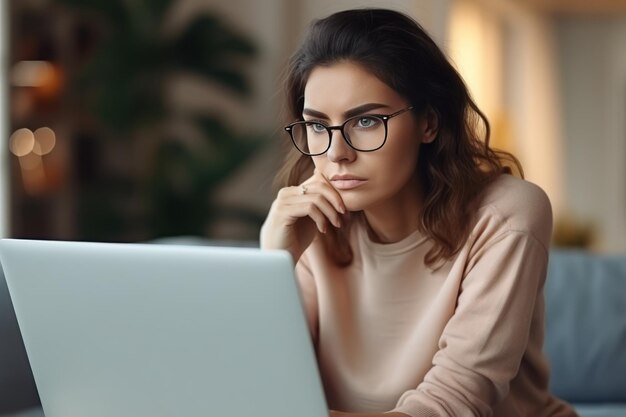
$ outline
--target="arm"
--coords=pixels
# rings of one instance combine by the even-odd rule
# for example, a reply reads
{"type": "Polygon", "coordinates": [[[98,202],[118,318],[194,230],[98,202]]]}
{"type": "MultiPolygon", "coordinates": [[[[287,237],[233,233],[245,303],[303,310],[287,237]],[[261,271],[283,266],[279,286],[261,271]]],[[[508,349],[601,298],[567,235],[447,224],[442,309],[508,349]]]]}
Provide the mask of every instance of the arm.
{"type": "Polygon", "coordinates": [[[547,266],[548,255],[545,246],[531,234],[523,231],[507,231],[493,238],[470,259],[460,290],[455,311],[445,328],[439,342],[439,349],[433,359],[433,365],[418,387],[403,394],[394,410],[413,416],[492,416],[492,406],[498,403],[508,394],[510,381],[517,375],[522,357],[527,347],[536,299],[540,297],[547,266]]]}
{"type": "Polygon", "coordinates": [[[295,274],[297,279],[301,297],[305,310],[308,325],[313,343],[314,347],[317,345],[318,331],[318,304],[316,284],[311,270],[309,266],[309,261],[306,251],[300,258],[295,268],[295,274]]]}

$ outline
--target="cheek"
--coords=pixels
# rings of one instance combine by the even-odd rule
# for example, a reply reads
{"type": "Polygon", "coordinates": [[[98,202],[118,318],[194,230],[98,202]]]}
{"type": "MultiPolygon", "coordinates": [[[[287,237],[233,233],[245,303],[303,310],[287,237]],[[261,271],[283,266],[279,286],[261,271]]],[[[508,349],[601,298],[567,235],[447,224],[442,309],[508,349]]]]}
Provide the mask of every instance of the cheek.
{"type": "Polygon", "coordinates": [[[326,159],[326,154],[324,154],[324,155],[312,157],[310,157],[313,163],[315,169],[322,171],[323,171],[324,162],[326,159]]]}
{"type": "Polygon", "coordinates": [[[386,144],[383,148],[385,152],[381,154],[381,167],[390,184],[397,185],[399,182],[402,186],[412,175],[417,167],[418,152],[419,148],[419,143],[417,139],[402,138],[402,140],[397,140],[386,144]]]}

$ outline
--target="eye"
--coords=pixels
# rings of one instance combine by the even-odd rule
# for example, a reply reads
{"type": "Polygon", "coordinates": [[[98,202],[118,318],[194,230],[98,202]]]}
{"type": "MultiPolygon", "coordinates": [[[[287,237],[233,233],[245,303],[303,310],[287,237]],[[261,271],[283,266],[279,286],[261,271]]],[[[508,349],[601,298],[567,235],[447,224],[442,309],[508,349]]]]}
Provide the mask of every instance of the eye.
{"type": "Polygon", "coordinates": [[[359,117],[356,121],[356,127],[361,128],[371,128],[376,126],[380,122],[377,118],[369,116],[362,116],[364,117],[359,117]]]}
{"type": "Polygon", "coordinates": [[[308,125],[310,129],[311,129],[316,133],[322,133],[326,131],[326,126],[320,123],[312,123],[308,125]]]}

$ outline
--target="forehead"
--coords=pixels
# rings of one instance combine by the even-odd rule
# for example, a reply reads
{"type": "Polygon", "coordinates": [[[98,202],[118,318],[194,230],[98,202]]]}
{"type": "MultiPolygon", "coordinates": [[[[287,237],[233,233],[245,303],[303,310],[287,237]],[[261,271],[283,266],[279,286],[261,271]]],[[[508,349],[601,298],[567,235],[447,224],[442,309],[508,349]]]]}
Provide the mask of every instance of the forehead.
{"type": "Polygon", "coordinates": [[[390,106],[404,104],[402,97],[386,84],[361,65],[349,61],[345,61],[326,66],[319,66],[314,68],[310,74],[305,87],[304,96],[304,107],[324,112],[331,115],[335,112],[340,113],[346,110],[366,103],[377,102],[386,104],[390,106]]]}

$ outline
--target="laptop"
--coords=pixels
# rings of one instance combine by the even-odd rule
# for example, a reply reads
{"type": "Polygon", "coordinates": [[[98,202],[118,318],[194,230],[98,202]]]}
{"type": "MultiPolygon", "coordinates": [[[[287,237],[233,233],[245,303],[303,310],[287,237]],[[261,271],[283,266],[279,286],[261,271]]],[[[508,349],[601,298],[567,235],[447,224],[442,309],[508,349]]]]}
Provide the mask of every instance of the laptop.
{"type": "Polygon", "coordinates": [[[46,417],[222,417],[227,416],[282,417],[316,417],[329,415],[290,255],[283,251],[263,251],[259,249],[168,245],[94,243],[2,239],[0,243],[0,257],[24,342],[46,417]]]}

